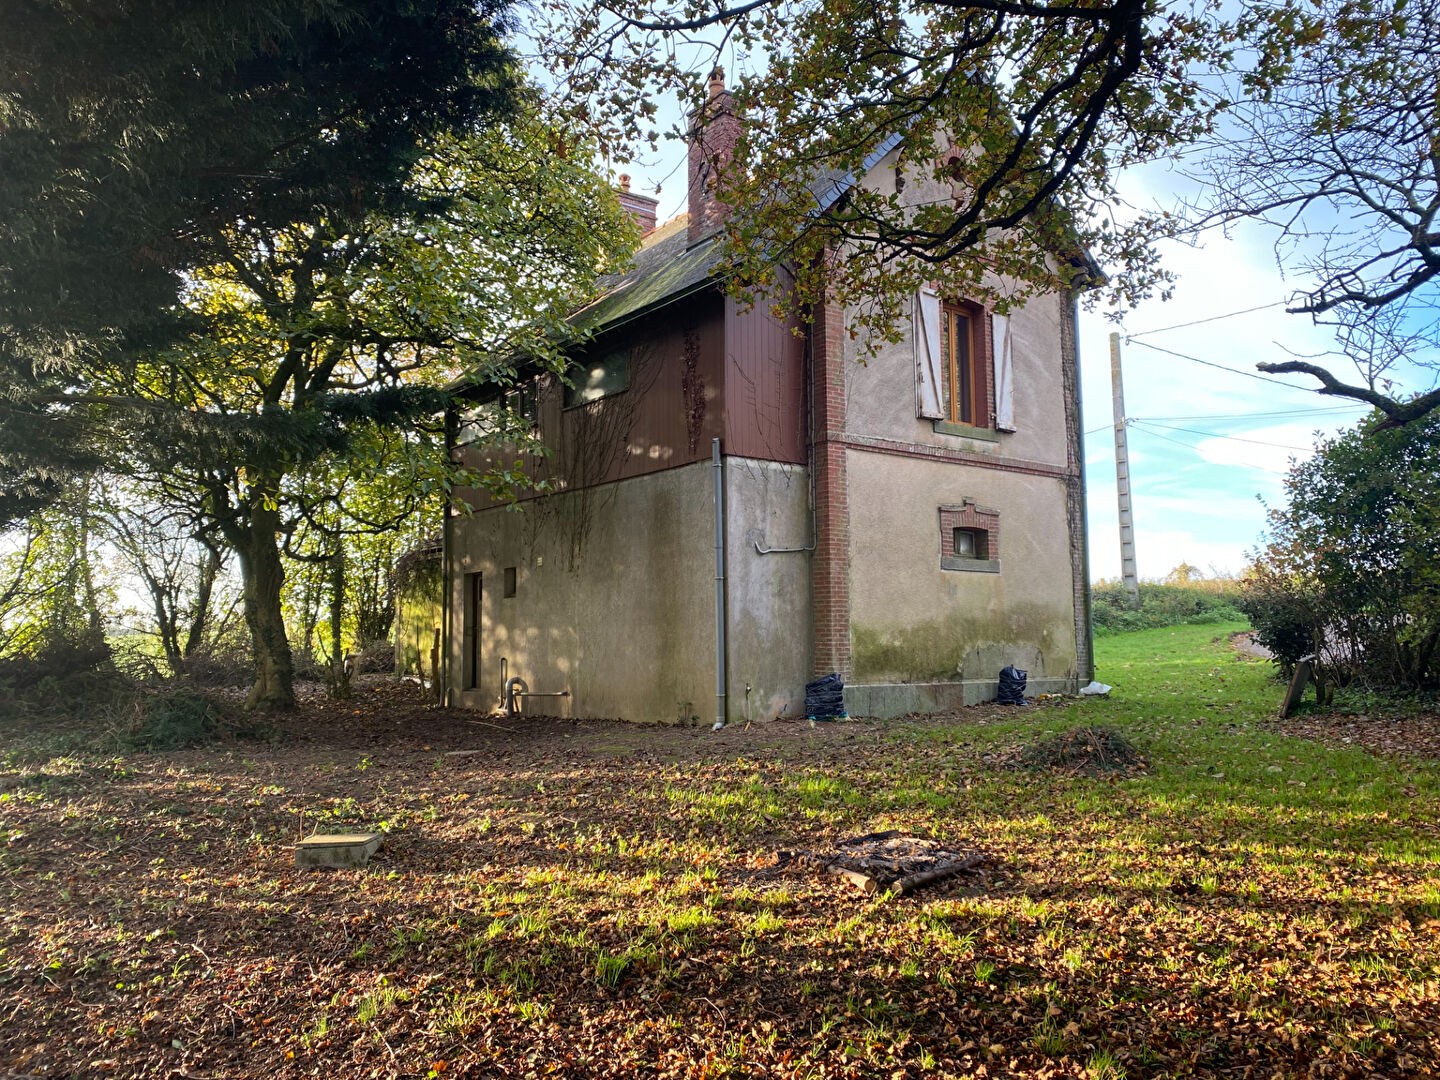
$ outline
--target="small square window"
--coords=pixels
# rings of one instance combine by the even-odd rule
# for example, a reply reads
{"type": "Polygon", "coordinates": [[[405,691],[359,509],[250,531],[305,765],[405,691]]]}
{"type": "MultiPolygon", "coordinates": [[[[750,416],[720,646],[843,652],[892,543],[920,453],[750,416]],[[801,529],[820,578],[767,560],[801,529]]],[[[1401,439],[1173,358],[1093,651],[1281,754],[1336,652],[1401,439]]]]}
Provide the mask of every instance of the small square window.
{"type": "Polygon", "coordinates": [[[517,588],[517,568],[513,566],[509,567],[505,567],[503,571],[503,597],[508,598],[516,596],[517,588]]]}
{"type": "Polygon", "coordinates": [[[997,511],[986,509],[968,501],[956,506],[940,506],[940,564],[942,570],[993,573],[999,573],[999,515],[997,511]]]}
{"type": "Polygon", "coordinates": [[[963,558],[980,559],[988,559],[988,536],[984,530],[971,528],[954,528],[953,533],[953,552],[955,556],[963,558]]]}

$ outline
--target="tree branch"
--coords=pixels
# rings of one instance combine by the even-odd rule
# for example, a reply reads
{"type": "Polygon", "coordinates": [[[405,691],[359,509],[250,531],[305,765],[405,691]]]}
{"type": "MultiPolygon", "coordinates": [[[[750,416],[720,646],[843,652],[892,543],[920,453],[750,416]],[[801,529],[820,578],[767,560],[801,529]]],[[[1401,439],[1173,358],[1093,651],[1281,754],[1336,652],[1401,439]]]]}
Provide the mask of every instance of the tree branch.
{"type": "Polygon", "coordinates": [[[1343,383],[1325,368],[1303,361],[1287,361],[1279,363],[1258,363],[1257,370],[1270,374],[1305,374],[1317,379],[1323,386],[1318,392],[1325,395],[1345,397],[1366,403],[1385,414],[1386,419],[1378,425],[1378,429],[1399,427],[1418,419],[1440,406],[1440,388],[1404,401],[1400,401],[1367,387],[1343,383]]]}

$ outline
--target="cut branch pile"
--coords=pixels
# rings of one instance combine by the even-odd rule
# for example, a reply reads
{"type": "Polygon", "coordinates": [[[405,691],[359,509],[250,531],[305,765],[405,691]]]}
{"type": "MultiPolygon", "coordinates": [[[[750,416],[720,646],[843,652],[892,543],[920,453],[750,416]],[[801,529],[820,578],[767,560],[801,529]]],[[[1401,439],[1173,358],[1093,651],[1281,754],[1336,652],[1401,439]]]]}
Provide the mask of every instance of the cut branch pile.
{"type": "Polygon", "coordinates": [[[1104,725],[1078,728],[1045,737],[1013,754],[1013,764],[1021,768],[1036,769],[1050,769],[1094,776],[1142,772],[1146,767],[1145,757],[1123,733],[1104,725]]]}
{"type": "Polygon", "coordinates": [[[778,867],[799,864],[811,866],[826,874],[843,878],[866,895],[887,891],[898,895],[905,895],[961,875],[976,874],[993,859],[984,853],[958,851],[937,840],[905,835],[895,830],[867,834],[837,842],[834,852],[820,853],[804,850],[781,850],[776,853],[778,867]]]}

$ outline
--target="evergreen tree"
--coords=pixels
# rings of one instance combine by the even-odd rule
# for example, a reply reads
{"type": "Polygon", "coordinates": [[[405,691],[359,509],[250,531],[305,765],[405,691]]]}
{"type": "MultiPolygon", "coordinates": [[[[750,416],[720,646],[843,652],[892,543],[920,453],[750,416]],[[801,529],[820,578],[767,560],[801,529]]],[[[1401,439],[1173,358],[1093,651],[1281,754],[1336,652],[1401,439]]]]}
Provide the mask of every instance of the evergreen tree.
{"type": "Polygon", "coordinates": [[[277,0],[0,0],[0,276],[0,468],[8,477],[0,496],[0,524],[12,522],[59,493],[66,472],[91,467],[107,456],[113,435],[76,412],[93,377],[124,351],[167,346],[194,330],[193,311],[176,303],[190,271],[224,261],[234,227],[258,237],[300,222],[417,209],[406,180],[427,141],[509,110],[515,93],[509,58],[500,42],[506,0],[318,0],[303,5],[277,0]]]}

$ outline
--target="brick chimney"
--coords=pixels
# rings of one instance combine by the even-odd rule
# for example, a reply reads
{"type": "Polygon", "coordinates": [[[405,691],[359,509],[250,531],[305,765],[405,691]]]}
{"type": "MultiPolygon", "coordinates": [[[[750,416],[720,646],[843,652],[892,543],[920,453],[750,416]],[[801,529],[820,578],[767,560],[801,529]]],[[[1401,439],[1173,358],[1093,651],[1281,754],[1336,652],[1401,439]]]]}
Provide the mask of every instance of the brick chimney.
{"type": "Polygon", "coordinates": [[[641,229],[642,237],[656,229],[658,199],[630,192],[631,179],[628,174],[621,174],[619,178],[618,195],[621,207],[632,216],[641,229]]]}
{"type": "Polygon", "coordinates": [[[741,125],[732,95],[725,87],[723,68],[716,67],[709,77],[707,101],[690,117],[688,188],[688,241],[692,245],[718,231],[729,211],[716,197],[716,189],[724,170],[732,161],[741,134],[741,125]]]}

